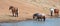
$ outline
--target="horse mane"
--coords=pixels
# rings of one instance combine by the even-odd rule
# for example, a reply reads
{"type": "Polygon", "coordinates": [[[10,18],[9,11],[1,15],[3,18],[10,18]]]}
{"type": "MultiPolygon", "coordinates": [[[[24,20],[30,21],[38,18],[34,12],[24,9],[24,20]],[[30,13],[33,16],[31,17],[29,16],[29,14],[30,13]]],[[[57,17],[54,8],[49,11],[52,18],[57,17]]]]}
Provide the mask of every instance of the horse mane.
{"type": "Polygon", "coordinates": [[[10,6],[9,9],[12,9],[13,7],[14,6],[10,6]]]}

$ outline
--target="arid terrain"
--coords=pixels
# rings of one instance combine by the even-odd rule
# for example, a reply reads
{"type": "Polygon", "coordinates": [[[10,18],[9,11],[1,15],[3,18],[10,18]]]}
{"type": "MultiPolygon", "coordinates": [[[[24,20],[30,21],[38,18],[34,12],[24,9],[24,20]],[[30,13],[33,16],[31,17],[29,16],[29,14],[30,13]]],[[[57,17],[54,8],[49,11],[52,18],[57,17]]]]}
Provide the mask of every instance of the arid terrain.
{"type": "Polygon", "coordinates": [[[46,14],[46,16],[50,15],[50,8],[55,8],[60,10],[60,0],[0,0],[0,22],[11,21],[15,21],[13,22],[20,20],[32,19],[33,14],[36,13],[42,13],[46,14]],[[12,17],[11,15],[11,11],[9,11],[9,6],[13,6],[19,8],[19,17],[12,17]]]}

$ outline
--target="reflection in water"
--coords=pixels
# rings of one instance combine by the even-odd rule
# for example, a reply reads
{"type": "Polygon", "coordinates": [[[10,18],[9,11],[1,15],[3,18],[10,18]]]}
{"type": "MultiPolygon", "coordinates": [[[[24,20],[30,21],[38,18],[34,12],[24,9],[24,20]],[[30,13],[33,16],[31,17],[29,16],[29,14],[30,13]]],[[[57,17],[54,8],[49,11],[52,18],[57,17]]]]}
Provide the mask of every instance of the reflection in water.
{"type": "Polygon", "coordinates": [[[48,18],[47,18],[45,22],[43,21],[39,21],[33,20],[25,21],[14,23],[0,23],[0,26],[60,26],[60,18],[50,18],[52,19],[48,18]]]}

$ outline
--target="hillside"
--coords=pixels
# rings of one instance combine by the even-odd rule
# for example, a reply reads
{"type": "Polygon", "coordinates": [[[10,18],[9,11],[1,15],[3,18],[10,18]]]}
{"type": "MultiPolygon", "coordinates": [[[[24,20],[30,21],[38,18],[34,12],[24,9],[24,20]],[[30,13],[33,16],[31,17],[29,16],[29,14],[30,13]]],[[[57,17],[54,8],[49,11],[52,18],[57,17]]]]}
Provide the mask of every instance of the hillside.
{"type": "MultiPolygon", "coordinates": [[[[10,18],[10,16],[9,15],[11,15],[11,12],[9,11],[9,6],[15,6],[16,7],[19,8],[19,17],[17,19],[20,20],[20,18],[23,18],[24,19],[24,18],[32,18],[32,16],[34,13],[43,13],[47,15],[49,15],[50,14],[50,11],[49,10],[50,8],[56,8],[60,10],[59,8],[60,8],[60,0],[0,0],[0,16],[2,18],[2,17],[7,19],[7,18],[10,18]],[[6,17],[8,17],[6,18],[6,17]]],[[[16,18],[13,18],[13,20],[16,20],[16,18]]],[[[12,18],[11,19],[12,19],[12,18]]]]}

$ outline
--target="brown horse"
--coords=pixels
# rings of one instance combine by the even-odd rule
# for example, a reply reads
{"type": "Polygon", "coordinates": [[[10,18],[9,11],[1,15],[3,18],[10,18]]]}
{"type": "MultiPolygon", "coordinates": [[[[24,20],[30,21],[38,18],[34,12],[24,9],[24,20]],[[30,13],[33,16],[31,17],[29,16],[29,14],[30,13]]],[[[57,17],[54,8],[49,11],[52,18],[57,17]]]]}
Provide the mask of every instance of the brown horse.
{"type": "Polygon", "coordinates": [[[54,12],[55,16],[59,16],[59,9],[54,9],[54,12]]]}
{"type": "Polygon", "coordinates": [[[44,16],[40,14],[40,15],[37,13],[33,15],[33,19],[35,19],[35,18],[39,20],[40,18],[42,21],[42,18],[45,22],[45,16],[44,16]]]}
{"type": "Polygon", "coordinates": [[[10,5],[9,10],[13,11],[12,12],[12,15],[16,17],[18,17],[18,8],[11,6],[10,5]]]}

